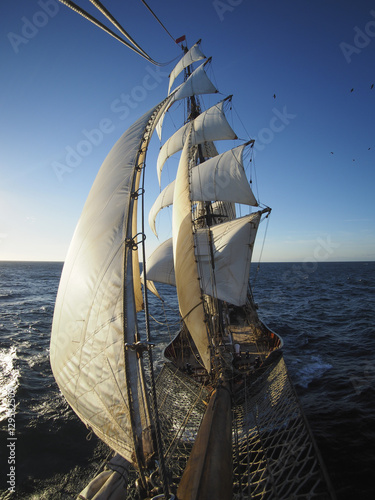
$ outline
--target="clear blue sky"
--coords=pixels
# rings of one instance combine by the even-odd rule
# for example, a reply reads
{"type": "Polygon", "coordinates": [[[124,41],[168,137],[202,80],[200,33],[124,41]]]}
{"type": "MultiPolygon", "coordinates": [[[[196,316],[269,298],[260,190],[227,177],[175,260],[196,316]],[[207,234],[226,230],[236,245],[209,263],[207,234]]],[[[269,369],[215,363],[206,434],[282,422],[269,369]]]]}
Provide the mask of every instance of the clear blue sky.
{"type": "MultiPolygon", "coordinates": [[[[273,208],[263,254],[263,261],[375,260],[375,85],[375,18],[375,5],[372,1],[289,0],[251,1],[229,0],[215,1],[149,0],[150,5],[175,38],[185,34],[190,45],[202,38],[202,51],[214,59],[209,75],[223,94],[234,93],[234,107],[251,137],[257,139],[256,169],[261,200],[273,208]]],[[[75,226],[92,183],[104,158],[123,131],[142,114],[162,99],[167,89],[167,76],[173,63],[160,71],[144,60],[55,0],[10,0],[1,4],[0,181],[0,260],[64,260],[75,226]],[[81,149],[74,168],[58,177],[53,167],[57,163],[66,164],[68,151],[79,149],[88,134],[94,143],[89,150],[81,149]],[[133,95],[132,107],[118,107],[122,95],[133,95]],[[90,135],[90,131],[102,127],[102,134],[90,135]]],[[[180,55],[180,51],[139,0],[124,1],[106,0],[105,4],[137,41],[158,61],[168,61],[180,55]]],[[[88,0],[79,0],[78,4],[94,12],[88,0]]],[[[241,128],[237,134],[247,139],[241,128]]],[[[150,152],[149,165],[155,157],[150,152]]],[[[214,103],[209,97],[204,103],[214,103]]]]}

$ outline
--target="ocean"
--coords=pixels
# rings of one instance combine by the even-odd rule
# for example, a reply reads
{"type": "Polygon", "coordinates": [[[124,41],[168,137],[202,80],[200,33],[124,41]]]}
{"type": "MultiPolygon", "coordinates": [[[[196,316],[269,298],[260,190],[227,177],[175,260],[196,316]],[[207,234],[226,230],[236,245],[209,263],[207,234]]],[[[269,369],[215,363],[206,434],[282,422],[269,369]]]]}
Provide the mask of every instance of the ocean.
{"type": "MultiPolygon", "coordinates": [[[[254,294],[262,321],[284,338],[284,357],[305,413],[321,453],[338,500],[375,499],[374,472],[375,464],[375,262],[305,263],[265,263],[253,266],[254,294]]],[[[0,499],[74,499],[108,455],[108,449],[89,433],[64,400],[54,380],[49,363],[49,341],[55,299],[62,267],[61,263],[0,262],[0,499]],[[8,491],[14,485],[15,493],[8,491]]],[[[167,287],[159,287],[167,300],[167,307],[173,310],[177,321],[176,298],[167,287]]],[[[162,348],[169,340],[161,337],[164,328],[153,322],[156,337],[161,342],[156,354],[160,364],[162,348]]],[[[160,306],[156,299],[150,298],[151,316],[163,320],[160,306]]],[[[177,328],[176,322],[171,329],[170,336],[177,328]]]]}

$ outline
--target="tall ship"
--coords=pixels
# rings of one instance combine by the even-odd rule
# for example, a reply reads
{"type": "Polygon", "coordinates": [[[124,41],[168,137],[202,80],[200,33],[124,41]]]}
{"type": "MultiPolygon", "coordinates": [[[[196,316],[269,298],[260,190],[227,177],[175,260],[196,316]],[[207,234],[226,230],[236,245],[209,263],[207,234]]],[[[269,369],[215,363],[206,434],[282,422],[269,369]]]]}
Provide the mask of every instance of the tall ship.
{"type": "MultiPolygon", "coordinates": [[[[225,114],[233,98],[227,95],[205,110],[200,95],[218,93],[205,70],[210,61],[204,54],[199,41],[189,48],[185,40],[178,40],[183,53],[171,72],[164,99],[135,121],[114,145],[99,170],[77,225],[63,269],[56,302],[51,337],[50,359],[54,377],[68,403],[85,425],[113,450],[113,456],[104,469],[80,494],[80,499],[176,499],[180,500],[281,499],[334,499],[334,494],[283,359],[283,340],[260,320],[249,280],[252,256],[258,227],[270,214],[272,208],[260,204],[252,190],[247,171],[253,157],[254,140],[239,141],[225,114]],[[174,338],[165,349],[162,369],[155,368],[155,337],[150,316],[150,293],[162,301],[159,283],[175,288],[178,300],[179,322],[174,338]],[[146,161],[151,138],[155,132],[161,137],[164,117],[183,105],[185,111],[177,131],[163,141],[155,166],[146,161]],[[146,222],[155,233],[158,213],[168,207],[172,214],[172,237],[164,241],[149,255],[147,251],[146,222]],[[171,156],[179,154],[174,180],[161,189],[147,215],[144,202],[150,200],[147,179],[148,170],[156,168],[160,186],[164,186],[163,168],[171,156]],[[217,152],[221,141],[231,141],[234,146],[221,153],[217,152]]],[[[99,2],[92,2],[118,27],[118,23],[99,2]]],[[[144,52],[134,41],[130,41],[137,52],[144,52]]],[[[170,336],[166,326],[164,343],[170,336]]]]}

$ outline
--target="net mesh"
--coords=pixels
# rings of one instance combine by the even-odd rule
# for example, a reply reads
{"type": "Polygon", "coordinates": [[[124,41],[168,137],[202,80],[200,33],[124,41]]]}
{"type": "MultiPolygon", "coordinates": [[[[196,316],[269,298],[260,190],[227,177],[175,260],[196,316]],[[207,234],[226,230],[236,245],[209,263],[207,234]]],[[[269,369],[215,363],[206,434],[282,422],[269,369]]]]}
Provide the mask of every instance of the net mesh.
{"type": "MultiPolygon", "coordinates": [[[[317,499],[322,500],[332,498],[318,452],[289,377],[283,358],[281,357],[270,365],[261,376],[252,383],[244,382],[242,389],[237,391],[233,407],[233,499],[239,500],[256,499],[317,499]]],[[[210,396],[208,389],[196,383],[168,362],[163,368],[157,380],[157,395],[161,428],[166,465],[173,483],[177,486],[185,468],[210,396]]],[[[137,498],[134,489],[129,485],[127,498],[137,498]]]]}
{"type": "Polygon", "coordinates": [[[234,455],[233,459],[234,487],[234,499],[294,499],[331,498],[313,439],[303,415],[293,387],[290,381],[283,358],[281,356],[276,365],[271,365],[256,383],[244,387],[233,408],[233,425],[234,455]]]}
{"type": "Polygon", "coordinates": [[[163,447],[166,460],[166,465],[170,472],[174,481],[178,484],[184,470],[196,437],[197,432],[206,409],[205,401],[209,400],[209,392],[203,385],[199,385],[170,364],[165,364],[158,378],[157,385],[157,395],[161,425],[161,433],[163,437],[163,447]]]}

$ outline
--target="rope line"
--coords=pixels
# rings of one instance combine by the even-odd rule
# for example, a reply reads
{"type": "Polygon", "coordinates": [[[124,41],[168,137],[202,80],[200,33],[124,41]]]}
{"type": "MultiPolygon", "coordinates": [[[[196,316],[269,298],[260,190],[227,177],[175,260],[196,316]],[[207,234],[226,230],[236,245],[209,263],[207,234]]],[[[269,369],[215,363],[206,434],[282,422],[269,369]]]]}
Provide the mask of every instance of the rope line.
{"type": "Polygon", "coordinates": [[[164,29],[174,42],[175,43],[176,43],[175,39],[170,33],[160,20],[152,10],[148,4],[147,4],[145,0],[141,0],[141,1],[147,8],[164,29]]]}
{"type": "Polygon", "coordinates": [[[104,6],[99,0],[90,0],[90,1],[107,19],[111,21],[114,26],[137,48],[140,52],[144,54],[145,57],[149,58],[148,54],[138,45],[135,41],[124,29],[120,24],[104,6]]]}
{"type": "Polygon", "coordinates": [[[258,265],[256,269],[256,271],[254,279],[252,283],[252,287],[254,290],[257,279],[259,273],[262,256],[265,242],[266,237],[269,224],[269,218],[270,214],[268,214],[267,219],[266,227],[263,240],[259,258],[258,265]]]}
{"type": "Polygon", "coordinates": [[[82,8],[80,7],[71,0],[59,0],[59,2],[70,8],[72,10],[101,29],[120,42],[140,56],[156,66],[164,66],[169,64],[177,58],[177,57],[165,63],[161,63],[154,60],[140,47],[118,22],[101,3],[99,0],[90,0],[104,16],[112,22],[116,27],[131,43],[128,42],[119,36],[92,15],[82,8]]]}

